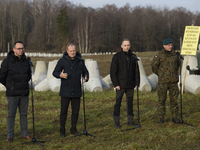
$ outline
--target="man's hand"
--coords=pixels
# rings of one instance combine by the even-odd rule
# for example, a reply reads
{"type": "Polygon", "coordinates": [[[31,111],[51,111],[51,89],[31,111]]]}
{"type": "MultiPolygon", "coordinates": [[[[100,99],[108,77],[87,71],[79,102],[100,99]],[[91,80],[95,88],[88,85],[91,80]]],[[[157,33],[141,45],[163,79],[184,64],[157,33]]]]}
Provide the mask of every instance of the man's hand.
{"type": "Polygon", "coordinates": [[[135,86],[135,89],[137,89],[137,86],[135,86]]]}
{"type": "Polygon", "coordinates": [[[116,86],[115,88],[116,90],[120,90],[120,86],[116,86]]]}
{"type": "Polygon", "coordinates": [[[83,82],[84,84],[87,80],[87,75],[86,75],[83,82]]]}
{"type": "Polygon", "coordinates": [[[64,73],[64,68],[60,74],[60,78],[64,78],[67,79],[68,74],[66,73],[64,73]]]}

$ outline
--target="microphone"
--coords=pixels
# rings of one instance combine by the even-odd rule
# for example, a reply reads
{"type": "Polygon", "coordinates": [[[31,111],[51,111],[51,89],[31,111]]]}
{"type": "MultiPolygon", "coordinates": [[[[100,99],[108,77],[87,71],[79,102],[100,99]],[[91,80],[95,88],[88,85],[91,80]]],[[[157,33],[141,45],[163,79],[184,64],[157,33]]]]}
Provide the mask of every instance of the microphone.
{"type": "Polygon", "coordinates": [[[29,62],[30,66],[34,67],[33,66],[33,62],[32,64],[31,59],[30,57],[27,57],[27,59],[29,62]]]}
{"type": "Polygon", "coordinates": [[[184,58],[182,56],[182,54],[181,56],[179,52],[176,52],[176,53],[180,58],[184,60],[184,58]]]}
{"type": "Polygon", "coordinates": [[[137,62],[138,61],[140,60],[136,57],[137,56],[133,54],[133,56],[137,62]]]}

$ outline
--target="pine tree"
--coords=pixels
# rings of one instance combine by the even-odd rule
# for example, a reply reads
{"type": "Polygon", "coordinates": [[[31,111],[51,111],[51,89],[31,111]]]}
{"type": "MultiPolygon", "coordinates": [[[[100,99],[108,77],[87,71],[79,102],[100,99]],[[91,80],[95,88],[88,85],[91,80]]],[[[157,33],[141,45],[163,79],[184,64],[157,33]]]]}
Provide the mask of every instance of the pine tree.
{"type": "Polygon", "coordinates": [[[56,24],[57,26],[56,31],[58,43],[58,48],[60,49],[62,46],[62,52],[65,49],[66,45],[67,42],[68,44],[68,17],[66,9],[66,7],[64,7],[64,8],[60,10],[60,12],[56,18],[56,24]]]}

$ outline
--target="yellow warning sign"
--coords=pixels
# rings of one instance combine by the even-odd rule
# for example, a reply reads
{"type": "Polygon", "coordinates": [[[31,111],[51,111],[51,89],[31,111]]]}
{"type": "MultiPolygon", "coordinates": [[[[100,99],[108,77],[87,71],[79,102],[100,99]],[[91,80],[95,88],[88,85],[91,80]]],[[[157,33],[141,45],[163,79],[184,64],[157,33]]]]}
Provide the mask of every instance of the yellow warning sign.
{"type": "Polygon", "coordinates": [[[199,39],[200,30],[200,26],[186,26],[185,29],[183,41],[182,45],[181,54],[182,55],[196,55],[197,47],[199,39]]]}

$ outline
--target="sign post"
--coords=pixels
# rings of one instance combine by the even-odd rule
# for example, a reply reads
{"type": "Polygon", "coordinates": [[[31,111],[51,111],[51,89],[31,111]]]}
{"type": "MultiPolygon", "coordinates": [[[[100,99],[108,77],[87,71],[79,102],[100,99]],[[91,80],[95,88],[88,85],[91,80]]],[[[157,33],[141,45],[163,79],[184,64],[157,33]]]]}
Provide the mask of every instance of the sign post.
{"type": "MultiPolygon", "coordinates": [[[[200,30],[200,26],[186,26],[185,29],[183,41],[181,52],[181,55],[187,55],[186,60],[185,67],[184,65],[185,69],[187,65],[188,61],[188,55],[196,55],[197,47],[199,39],[200,30]]],[[[186,73],[186,69],[185,70],[183,78],[183,83],[181,93],[182,91],[181,95],[183,92],[185,81],[186,73]]]]}

